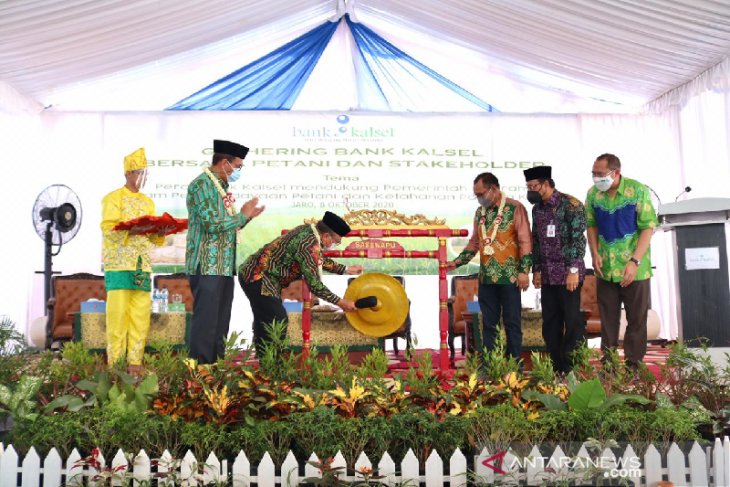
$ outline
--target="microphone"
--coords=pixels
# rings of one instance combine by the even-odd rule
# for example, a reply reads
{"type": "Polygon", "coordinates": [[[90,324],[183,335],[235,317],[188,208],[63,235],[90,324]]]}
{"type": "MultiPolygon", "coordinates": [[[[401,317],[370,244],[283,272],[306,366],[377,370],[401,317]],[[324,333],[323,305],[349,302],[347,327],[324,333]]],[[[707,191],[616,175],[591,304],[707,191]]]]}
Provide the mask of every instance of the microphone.
{"type": "MultiPolygon", "coordinates": [[[[646,185],[647,188],[651,191],[658,201],[659,205],[657,206],[661,206],[661,200],[659,196],[650,186],[646,185]]],[[[657,209],[658,211],[658,208],[657,209]]]]}
{"type": "Polygon", "coordinates": [[[675,202],[683,195],[692,191],[692,189],[690,186],[686,186],[682,192],[675,198],[675,202]]]}

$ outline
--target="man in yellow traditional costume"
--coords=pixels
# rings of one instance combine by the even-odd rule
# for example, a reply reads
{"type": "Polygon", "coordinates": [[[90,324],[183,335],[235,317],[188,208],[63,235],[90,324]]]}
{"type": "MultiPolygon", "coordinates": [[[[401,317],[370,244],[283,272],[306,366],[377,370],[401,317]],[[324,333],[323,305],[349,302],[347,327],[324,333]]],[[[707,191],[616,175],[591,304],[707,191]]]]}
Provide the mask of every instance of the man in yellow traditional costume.
{"type": "Polygon", "coordinates": [[[140,192],[146,180],[147,162],[144,149],[141,148],[124,158],[124,171],[126,182],[124,186],[106,195],[102,201],[103,263],[107,295],[106,312],[107,356],[109,366],[126,357],[129,372],[136,375],[140,373],[142,360],[150,325],[151,292],[150,279],[151,274],[150,249],[155,245],[161,245],[164,241],[164,228],[160,232],[146,235],[139,234],[145,230],[137,227],[127,230],[114,230],[115,226],[121,222],[156,213],[154,202],[147,196],[140,192]]]}

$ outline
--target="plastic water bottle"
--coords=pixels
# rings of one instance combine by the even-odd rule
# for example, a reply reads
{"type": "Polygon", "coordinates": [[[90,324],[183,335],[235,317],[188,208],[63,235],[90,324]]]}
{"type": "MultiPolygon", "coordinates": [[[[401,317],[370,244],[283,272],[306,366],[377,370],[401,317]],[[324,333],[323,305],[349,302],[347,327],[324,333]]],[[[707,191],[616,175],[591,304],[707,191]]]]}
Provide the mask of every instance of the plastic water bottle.
{"type": "Polygon", "coordinates": [[[160,303],[159,308],[161,313],[167,313],[168,311],[169,297],[169,292],[167,287],[163,287],[160,292],[160,303]]]}
{"type": "Polygon", "coordinates": [[[154,313],[159,313],[160,311],[160,294],[158,289],[154,288],[152,291],[151,312],[154,313]]]}

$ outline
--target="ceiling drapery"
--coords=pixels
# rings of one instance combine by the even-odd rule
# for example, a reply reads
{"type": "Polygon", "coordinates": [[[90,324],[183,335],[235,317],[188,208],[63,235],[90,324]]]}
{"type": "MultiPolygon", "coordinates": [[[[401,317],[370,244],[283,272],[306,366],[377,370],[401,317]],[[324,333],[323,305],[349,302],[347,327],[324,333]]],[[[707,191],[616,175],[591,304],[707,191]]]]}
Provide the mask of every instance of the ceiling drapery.
{"type": "MultiPolygon", "coordinates": [[[[401,50],[362,24],[352,21],[348,13],[340,19],[324,23],[249,64],[229,74],[171,106],[167,110],[291,110],[339,25],[348,38],[352,37],[355,46],[345,64],[362,73],[358,78],[355,105],[360,109],[372,111],[438,111],[439,103],[446,103],[452,110],[468,101],[468,110],[480,109],[489,112],[496,111],[494,107],[470,93],[401,50]]],[[[341,65],[335,69],[341,70],[346,67],[341,65]]]]}
{"type": "MultiPolygon", "coordinates": [[[[502,111],[526,112],[545,111],[629,112],[682,87],[725,60],[730,52],[730,2],[719,0],[358,0],[355,7],[359,22],[481,99],[500,99],[502,111]]],[[[239,2],[182,0],[8,0],[0,3],[0,81],[13,89],[0,90],[0,106],[7,107],[11,99],[25,98],[21,106],[51,105],[60,110],[162,109],[333,17],[336,9],[333,0],[248,0],[239,2]]]]}

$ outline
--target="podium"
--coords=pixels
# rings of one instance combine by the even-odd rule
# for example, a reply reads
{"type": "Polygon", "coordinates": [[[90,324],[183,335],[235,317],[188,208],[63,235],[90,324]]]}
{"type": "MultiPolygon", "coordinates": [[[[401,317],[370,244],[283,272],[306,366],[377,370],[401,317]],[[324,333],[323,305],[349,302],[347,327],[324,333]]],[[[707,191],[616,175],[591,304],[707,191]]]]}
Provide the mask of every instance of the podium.
{"type": "Polygon", "coordinates": [[[730,276],[728,266],[730,223],[730,198],[698,198],[661,205],[658,212],[660,229],[672,234],[672,247],[675,251],[674,261],[675,277],[679,293],[677,314],[679,337],[685,341],[707,338],[709,347],[730,347],[730,276]]]}

